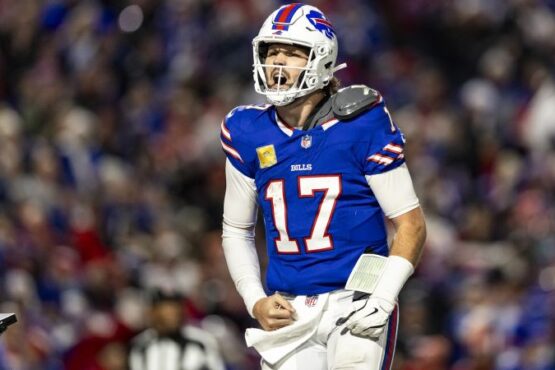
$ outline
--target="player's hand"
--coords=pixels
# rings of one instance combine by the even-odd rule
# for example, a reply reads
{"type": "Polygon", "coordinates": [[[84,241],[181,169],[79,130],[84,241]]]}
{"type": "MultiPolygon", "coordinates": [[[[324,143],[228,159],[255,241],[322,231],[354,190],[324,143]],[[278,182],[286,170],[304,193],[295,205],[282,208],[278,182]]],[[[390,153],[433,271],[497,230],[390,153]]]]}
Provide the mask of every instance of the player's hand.
{"type": "Polygon", "coordinates": [[[346,334],[349,330],[354,335],[372,338],[378,338],[384,331],[391,313],[396,305],[383,299],[369,297],[360,300],[354,301],[351,311],[345,316],[337,320],[336,325],[339,326],[344,325],[340,335],[346,334]]]}
{"type": "Polygon", "coordinates": [[[274,295],[260,299],[255,304],[253,308],[253,314],[264,330],[269,331],[275,330],[284,327],[293,323],[294,319],[295,310],[291,304],[284,297],[277,293],[274,294],[274,295]]]}

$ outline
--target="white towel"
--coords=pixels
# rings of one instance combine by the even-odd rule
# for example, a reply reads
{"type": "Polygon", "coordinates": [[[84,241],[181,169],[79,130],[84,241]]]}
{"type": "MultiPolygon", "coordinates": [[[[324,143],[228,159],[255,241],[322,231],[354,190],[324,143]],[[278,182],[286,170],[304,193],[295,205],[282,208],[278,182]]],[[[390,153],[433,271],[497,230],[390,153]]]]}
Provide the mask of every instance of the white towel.
{"type": "Polygon", "coordinates": [[[273,331],[265,331],[260,329],[252,328],[247,329],[245,335],[247,346],[254,347],[265,361],[272,365],[276,363],[308,340],[316,331],[328,299],[329,293],[317,295],[317,301],[314,297],[298,296],[291,302],[296,311],[297,319],[293,324],[273,331]]]}

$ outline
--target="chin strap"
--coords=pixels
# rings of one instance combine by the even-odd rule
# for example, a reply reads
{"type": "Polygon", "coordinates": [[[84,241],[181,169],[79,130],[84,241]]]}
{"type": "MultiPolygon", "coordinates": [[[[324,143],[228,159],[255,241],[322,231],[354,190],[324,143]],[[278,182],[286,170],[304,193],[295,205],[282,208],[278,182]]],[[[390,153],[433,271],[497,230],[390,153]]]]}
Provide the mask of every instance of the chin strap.
{"type": "Polygon", "coordinates": [[[347,63],[342,63],[338,65],[333,68],[333,71],[334,73],[338,71],[346,68],[347,67],[347,63]]]}

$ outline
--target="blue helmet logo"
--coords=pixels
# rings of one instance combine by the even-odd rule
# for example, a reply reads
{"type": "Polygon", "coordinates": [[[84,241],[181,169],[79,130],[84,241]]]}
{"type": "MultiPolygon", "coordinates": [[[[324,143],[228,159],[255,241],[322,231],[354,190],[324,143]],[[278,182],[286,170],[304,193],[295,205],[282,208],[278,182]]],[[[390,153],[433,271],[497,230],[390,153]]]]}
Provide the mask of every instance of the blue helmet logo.
{"type": "Polygon", "coordinates": [[[332,38],[335,37],[335,32],[332,25],[329,21],[325,19],[324,15],[322,13],[315,10],[311,10],[306,16],[310,23],[320,32],[324,33],[324,35],[330,39],[334,39],[332,38]]]}

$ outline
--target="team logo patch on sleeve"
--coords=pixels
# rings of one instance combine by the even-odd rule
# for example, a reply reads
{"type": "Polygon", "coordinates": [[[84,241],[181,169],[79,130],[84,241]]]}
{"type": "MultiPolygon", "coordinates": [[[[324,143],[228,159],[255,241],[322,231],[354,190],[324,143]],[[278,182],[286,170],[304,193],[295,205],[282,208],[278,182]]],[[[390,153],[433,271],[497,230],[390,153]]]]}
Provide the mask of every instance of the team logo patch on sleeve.
{"type": "Polygon", "coordinates": [[[260,168],[265,168],[270,167],[276,164],[277,162],[277,157],[275,151],[274,145],[266,145],[268,146],[264,146],[256,148],[256,150],[260,165],[260,168]]]}

